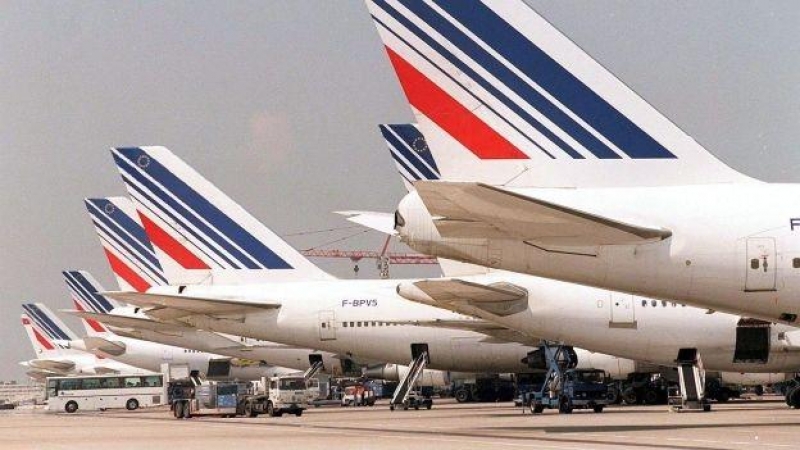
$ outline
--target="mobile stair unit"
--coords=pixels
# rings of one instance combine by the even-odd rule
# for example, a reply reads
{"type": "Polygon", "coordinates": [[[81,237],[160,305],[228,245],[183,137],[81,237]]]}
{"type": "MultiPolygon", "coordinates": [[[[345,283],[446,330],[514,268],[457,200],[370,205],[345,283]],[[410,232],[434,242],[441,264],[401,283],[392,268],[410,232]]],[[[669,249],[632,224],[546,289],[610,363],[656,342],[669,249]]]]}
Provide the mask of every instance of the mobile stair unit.
{"type": "Polygon", "coordinates": [[[705,373],[700,356],[696,348],[684,348],[679,350],[677,359],[675,360],[678,370],[680,390],[680,395],[674,394],[669,396],[669,404],[672,411],[711,411],[711,406],[705,397],[705,373]]]}
{"type": "Polygon", "coordinates": [[[414,392],[414,388],[428,363],[429,359],[427,345],[421,344],[412,344],[412,355],[414,358],[409,365],[409,369],[405,377],[401,379],[393,394],[390,404],[390,410],[394,410],[399,406],[406,410],[410,408],[418,409],[422,407],[430,410],[432,406],[432,399],[424,397],[414,392]]]}

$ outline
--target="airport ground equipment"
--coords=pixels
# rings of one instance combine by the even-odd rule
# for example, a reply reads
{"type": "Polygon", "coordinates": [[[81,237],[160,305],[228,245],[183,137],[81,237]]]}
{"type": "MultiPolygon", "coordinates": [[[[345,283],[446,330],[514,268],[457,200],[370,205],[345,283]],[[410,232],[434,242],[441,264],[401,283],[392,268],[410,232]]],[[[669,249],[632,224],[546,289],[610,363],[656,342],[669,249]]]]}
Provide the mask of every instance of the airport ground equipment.
{"type": "Polygon", "coordinates": [[[303,377],[307,380],[309,380],[316,375],[319,371],[324,369],[324,363],[321,355],[313,354],[309,356],[310,367],[304,372],[303,377]]]}
{"type": "Polygon", "coordinates": [[[413,358],[406,376],[401,379],[390,401],[390,410],[394,410],[397,406],[401,406],[405,410],[410,408],[419,409],[421,406],[429,410],[432,406],[432,399],[428,396],[422,395],[414,390],[416,383],[429,361],[427,345],[423,344],[412,344],[411,348],[413,358]]]}
{"type": "Polygon", "coordinates": [[[608,403],[607,397],[608,391],[605,371],[597,369],[576,369],[577,361],[574,350],[568,346],[543,343],[540,350],[547,363],[547,374],[544,382],[538,390],[527,397],[528,405],[532,413],[536,414],[541,413],[546,409],[558,409],[560,413],[569,414],[575,409],[593,409],[595,413],[600,413],[608,403]]]}
{"type": "Polygon", "coordinates": [[[669,402],[670,408],[675,411],[710,411],[711,407],[705,396],[705,371],[699,354],[695,348],[683,348],[678,351],[678,356],[675,362],[678,368],[680,394],[674,393],[670,395],[669,402]]]}
{"type": "Polygon", "coordinates": [[[515,381],[511,374],[483,374],[470,378],[453,380],[451,384],[451,391],[452,395],[458,403],[473,402],[503,402],[513,400],[515,392],[515,381]]]}
{"type": "Polygon", "coordinates": [[[377,399],[375,392],[367,383],[359,382],[353,385],[344,387],[341,403],[342,406],[374,406],[377,399]]]}
{"type": "Polygon", "coordinates": [[[251,394],[239,397],[240,412],[246,416],[253,417],[263,414],[273,417],[279,417],[286,413],[295,415],[299,417],[318,393],[318,388],[316,392],[308,387],[307,380],[302,376],[278,376],[280,377],[263,378],[259,381],[250,384],[253,388],[251,394]]]}
{"type": "Polygon", "coordinates": [[[170,381],[168,387],[171,405],[174,417],[179,419],[202,415],[215,415],[225,417],[234,417],[237,413],[237,406],[239,394],[242,384],[234,382],[211,381],[207,380],[199,383],[193,378],[170,381]]]}

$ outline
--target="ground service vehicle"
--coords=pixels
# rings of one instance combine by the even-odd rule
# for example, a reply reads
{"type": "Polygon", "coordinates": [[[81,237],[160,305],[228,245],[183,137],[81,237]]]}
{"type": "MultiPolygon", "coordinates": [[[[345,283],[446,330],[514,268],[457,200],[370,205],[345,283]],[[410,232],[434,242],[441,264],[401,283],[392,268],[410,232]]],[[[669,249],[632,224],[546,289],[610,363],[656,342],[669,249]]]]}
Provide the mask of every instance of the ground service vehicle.
{"type": "Polygon", "coordinates": [[[190,418],[197,415],[218,415],[224,417],[234,417],[237,413],[237,406],[240,387],[240,383],[230,382],[202,381],[199,385],[194,379],[188,379],[176,380],[169,383],[169,390],[173,414],[175,418],[190,418]]]}
{"type": "Polygon", "coordinates": [[[155,406],[164,404],[167,399],[163,375],[159,374],[128,376],[116,375],[107,375],[75,376],[69,377],[47,377],[47,388],[46,393],[47,409],[53,411],[65,411],[70,414],[80,410],[102,410],[116,408],[125,408],[129,410],[135,410],[141,407],[155,406]]]}
{"type": "Polygon", "coordinates": [[[536,414],[541,413],[546,409],[558,408],[560,413],[569,414],[576,408],[583,409],[592,409],[599,414],[608,403],[608,388],[606,384],[607,375],[603,370],[595,369],[576,369],[575,351],[570,347],[561,345],[556,346],[542,345],[541,354],[546,359],[548,369],[545,381],[538,390],[528,394],[526,399],[532,413],[536,414]]]}
{"type": "Polygon", "coordinates": [[[370,387],[363,383],[360,383],[355,385],[345,387],[341,402],[342,406],[374,406],[377,399],[374,391],[370,387]]]}
{"type": "Polygon", "coordinates": [[[318,390],[309,389],[305,378],[301,376],[282,376],[278,377],[264,378],[258,382],[252,382],[253,394],[244,396],[239,400],[240,412],[249,417],[255,417],[261,414],[266,414],[272,417],[280,417],[285,413],[294,414],[299,417],[318,393],[318,390]]]}

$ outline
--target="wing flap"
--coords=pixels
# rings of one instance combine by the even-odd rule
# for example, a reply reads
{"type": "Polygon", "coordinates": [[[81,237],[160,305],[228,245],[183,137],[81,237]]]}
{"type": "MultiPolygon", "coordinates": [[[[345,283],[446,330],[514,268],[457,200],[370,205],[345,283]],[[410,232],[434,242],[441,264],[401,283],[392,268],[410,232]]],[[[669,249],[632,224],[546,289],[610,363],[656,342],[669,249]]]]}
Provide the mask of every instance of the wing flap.
{"type": "Polygon", "coordinates": [[[627,223],[510,191],[481,183],[464,182],[419,181],[414,186],[433,218],[438,231],[443,237],[470,238],[504,237],[554,246],[587,246],[631,244],[662,240],[671,236],[671,231],[627,223]]]}

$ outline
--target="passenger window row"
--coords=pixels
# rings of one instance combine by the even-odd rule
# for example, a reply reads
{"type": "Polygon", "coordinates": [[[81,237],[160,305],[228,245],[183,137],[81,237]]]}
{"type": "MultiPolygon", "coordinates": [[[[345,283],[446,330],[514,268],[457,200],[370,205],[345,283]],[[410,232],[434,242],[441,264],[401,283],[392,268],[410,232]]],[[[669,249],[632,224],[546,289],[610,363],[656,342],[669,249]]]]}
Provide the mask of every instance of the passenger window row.
{"type": "MultiPolygon", "coordinates": [[[[662,300],[660,303],[662,307],[667,307],[669,303],[670,305],[671,303],[672,307],[676,307],[679,305],[675,302],[669,302],[662,300]]],[[[659,301],[653,299],[649,303],[652,307],[656,307],[659,305],[659,301]]],[[[641,302],[641,306],[643,307],[647,307],[648,305],[648,300],[642,298],[641,302]]],[[[686,307],[686,304],[680,304],[681,307],[686,307]]]]}
{"type": "MultiPolygon", "coordinates": [[[[400,325],[395,323],[390,323],[378,321],[351,321],[347,322],[342,322],[341,325],[344,328],[351,327],[374,327],[379,326],[377,327],[390,326],[395,326],[400,325]]],[[[323,323],[323,328],[325,327],[325,323],[323,323]]]]}

